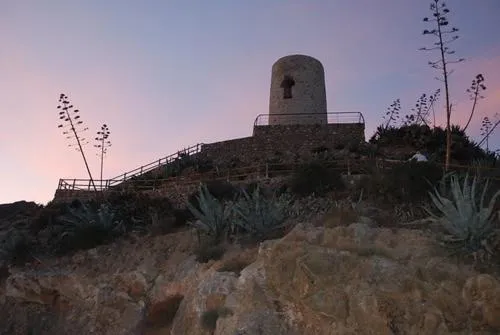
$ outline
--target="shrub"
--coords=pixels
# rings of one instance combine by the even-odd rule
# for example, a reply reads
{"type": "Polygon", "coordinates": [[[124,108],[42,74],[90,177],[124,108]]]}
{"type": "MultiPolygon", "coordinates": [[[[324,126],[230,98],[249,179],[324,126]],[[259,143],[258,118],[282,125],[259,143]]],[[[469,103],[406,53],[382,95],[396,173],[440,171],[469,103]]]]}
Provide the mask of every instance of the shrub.
{"type": "Polygon", "coordinates": [[[329,148],[325,146],[321,145],[323,146],[320,146],[316,147],[311,150],[311,153],[316,154],[320,154],[327,153],[329,152],[329,148]]]}
{"type": "Polygon", "coordinates": [[[475,254],[480,251],[492,252],[487,248],[489,239],[494,234],[494,207],[497,199],[500,194],[500,190],[495,193],[491,198],[487,206],[485,202],[485,196],[487,191],[488,183],[487,181],[481,192],[478,189],[478,180],[476,175],[471,182],[467,173],[463,181],[463,186],[461,186],[457,175],[450,175],[450,190],[453,197],[445,197],[435,188],[433,193],[429,193],[433,203],[440,213],[439,215],[428,210],[430,216],[433,221],[441,223],[447,234],[441,242],[457,251],[463,251],[475,254]]]}
{"type": "Polygon", "coordinates": [[[61,216],[57,219],[62,225],[62,234],[56,238],[56,252],[63,253],[74,250],[93,248],[98,245],[106,243],[119,236],[123,235],[125,231],[121,221],[116,220],[114,211],[112,211],[108,205],[103,204],[98,206],[94,203],[82,203],[76,207],[69,207],[69,213],[61,216]]]}
{"type": "Polygon", "coordinates": [[[191,224],[199,231],[203,232],[214,239],[215,242],[220,242],[223,237],[227,234],[229,226],[229,221],[231,213],[231,208],[227,206],[222,202],[216,199],[209,191],[206,185],[202,185],[199,190],[199,194],[197,198],[198,208],[193,205],[189,202],[187,203],[187,207],[198,220],[191,224]]]}
{"type": "Polygon", "coordinates": [[[242,230],[259,239],[263,238],[279,229],[284,227],[283,223],[286,217],[285,215],[287,207],[290,205],[290,201],[283,196],[277,197],[274,195],[270,197],[266,197],[257,186],[252,193],[248,193],[243,188],[241,197],[234,203],[233,210],[233,224],[242,230]]]}
{"type": "MultiPolygon", "coordinates": [[[[432,129],[426,125],[420,125],[413,124],[397,127],[387,127],[379,126],[376,132],[368,142],[379,145],[380,147],[401,146],[410,146],[417,150],[425,150],[433,153],[430,160],[439,161],[444,161],[446,142],[446,129],[438,127],[432,129]]],[[[462,163],[468,163],[475,159],[490,159],[491,155],[485,151],[472,141],[468,137],[461,127],[454,124],[451,128],[452,141],[451,158],[462,163]]]]}
{"type": "MultiPolygon", "coordinates": [[[[216,200],[220,201],[233,200],[238,196],[239,190],[233,185],[229,182],[222,180],[213,180],[205,183],[204,186],[208,191],[216,200]]],[[[198,199],[200,191],[198,190],[190,195],[188,198],[188,203],[194,207],[199,210],[200,208],[198,199]]]]}
{"type": "Polygon", "coordinates": [[[215,166],[212,160],[206,159],[202,160],[197,160],[196,171],[199,173],[204,173],[212,171],[215,169],[215,166]]]}
{"type": "Polygon", "coordinates": [[[147,195],[134,192],[130,192],[126,193],[121,193],[111,194],[107,199],[107,205],[112,208],[117,221],[121,221],[124,227],[127,232],[146,232],[152,223],[152,213],[157,213],[159,217],[174,216],[174,210],[172,205],[167,198],[151,198],[147,195]]]}
{"type": "Polygon", "coordinates": [[[31,252],[33,247],[27,236],[23,232],[11,231],[0,244],[0,259],[10,264],[17,265],[21,265],[25,263],[32,258],[31,252]]]}
{"type": "Polygon", "coordinates": [[[389,190],[398,200],[408,202],[419,201],[427,197],[428,193],[432,188],[443,176],[443,171],[441,167],[435,164],[424,162],[412,161],[397,165],[390,170],[385,172],[385,183],[389,190]]]}
{"type": "Polygon", "coordinates": [[[291,191],[296,194],[301,196],[305,196],[313,194],[321,196],[332,190],[343,190],[345,186],[342,180],[340,172],[335,169],[335,165],[332,164],[328,165],[318,162],[312,162],[303,165],[292,175],[291,182],[291,191]]]}
{"type": "Polygon", "coordinates": [[[379,201],[391,203],[414,203],[423,201],[428,199],[428,193],[441,179],[443,175],[443,171],[440,166],[426,162],[416,162],[412,161],[399,164],[394,166],[390,170],[376,171],[362,182],[362,186],[366,193],[374,197],[379,201]]]}
{"type": "Polygon", "coordinates": [[[173,214],[175,219],[174,226],[175,227],[180,227],[185,226],[188,222],[189,221],[195,218],[193,214],[186,208],[182,208],[184,209],[174,209],[173,214]]]}
{"type": "Polygon", "coordinates": [[[33,223],[30,227],[33,233],[37,233],[41,230],[52,226],[56,224],[57,218],[63,214],[67,213],[68,209],[67,204],[63,203],[56,203],[50,202],[40,210],[34,218],[33,223]]]}

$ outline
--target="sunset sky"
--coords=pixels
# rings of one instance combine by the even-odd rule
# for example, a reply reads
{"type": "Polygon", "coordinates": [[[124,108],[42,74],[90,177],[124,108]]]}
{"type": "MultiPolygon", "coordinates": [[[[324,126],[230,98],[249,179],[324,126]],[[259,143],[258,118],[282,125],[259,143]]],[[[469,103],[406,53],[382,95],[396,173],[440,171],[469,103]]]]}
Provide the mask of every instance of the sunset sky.
{"type": "MultiPolygon", "coordinates": [[[[422,93],[430,94],[443,84],[434,78],[438,73],[427,65],[427,61],[437,59],[439,54],[417,51],[421,46],[431,46],[434,40],[421,34],[428,27],[421,19],[429,14],[429,1],[403,0],[155,0],[134,1],[126,0],[2,0],[0,4],[0,203],[24,200],[45,203],[53,198],[59,178],[88,178],[80,154],[67,146],[68,142],[58,128],[58,96],[64,92],[80,111],[85,125],[91,129],[86,136],[92,139],[103,123],[109,124],[112,145],[105,161],[104,178],[110,178],[199,142],[207,143],[251,135],[253,122],[257,114],[268,113],[271,66],[280,57],[291,54],[306,54],[316,58],[324,64],[329,111],[350,111],[363,113],[366,121],[366,139],[372,135],[387,107],[397,98],[401,98],[404,111],[408,111],[422,93]]],[[[464,124],[472,103],[465,92],[476,74],[483,73],[487,87],[469,133],[474,140],[479,138],[482,116],[500,113],[500,0],[448,0],[450,25],[458,27],[460,38],[451,45],[458,57],[465,57],[466,61],[455,66],[451,81],[451,95],[454,108],[453,123],[464,124]]],[[[99,161],[92,141],[85,149],[94,177],[99,176],[99,161]]],[[[490,142],[490,147],[500,148],[500,128],[490,142]]],[[[444,120],[444,98],[438,108],[440,123],[444,120]]]]}

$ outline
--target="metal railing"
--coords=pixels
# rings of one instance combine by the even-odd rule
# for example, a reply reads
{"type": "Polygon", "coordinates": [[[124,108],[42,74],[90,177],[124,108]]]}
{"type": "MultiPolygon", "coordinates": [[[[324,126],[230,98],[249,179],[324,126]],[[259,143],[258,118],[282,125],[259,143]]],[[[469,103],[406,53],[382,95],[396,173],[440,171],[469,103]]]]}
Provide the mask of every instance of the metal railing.
{"type": "Polygon", "coordinates": [[[202,147],[204,143],[200,143],[187,148],[186,148],[175,153],[150,163],[129,171],[108,180],[108,187],[111,187],[115,185],[123,182],[133,177],[138,176],[163,166],[183,157],[190,156],[201,152],[202,147]]]}
{"type": "MultiPolygon", "coordinates": [[[[223,170],[217,170],[204,173],[191,174],[188,178],[182,176],[178,177],[151,179],[136,179],[131,183],[127,185],[119,185],[115,190],[119,191],[124,189],[129,190],[139,191],[160,189],[174,183],[177,185],[190,185],[213,180],[239,181],[248,179],[253,177],[258,178],[270,178],[280,176],[284,176],[292,174],[303,163],[289,163],[285,164],[279,163],[276,164],[267,163],[223,170]]],[[[368,174],[372,173],[373,169],[384,170],[390,169],[396,165],[407,162],[407,160],[376,159],[370,158],[365,159],[352,159],[330,160],[322,162],[332,169],[348,175],[355,174],[368,174]]],[[[93,191],[90,180],[86,179],[61,180],[58,185],[60,190],[93,191]]],[[[500,170],[497,168],[478,168],[473,166],[459,165],[450,165],[451,170],[457,171],[461,171],[473,169],[484,170],[500,170]]],[[[105,181],[103,181],[103,188],[98,187],[98,190],[105,190],[109,189],[105,181]]],[[[434,163],[439,166],[444,169],[444,164],[434,163]]],[[[99,180],[95,181],[97,187],[101,184],[99,180]]],[[[500,180],[499,178],[493,177],[492,180],[500,180]]]]}
{"type": "MultiPolygon", "coordinates": [[[[204,143],[199,143],[189,147],[170,155],[134,169],[112,178],[104,180],[94,180],[97,190],[104,190],[122,183],[134,177],[136,177],[174,162],[178,159],[200,153],[204,143]]],[[[59,179],[58,189],[69,190],[93,190],[92,181],[89,179],[59,179]]]]}
{"type": "MultiPolygon", "coordinates": [[[[281,121],[285,124],[325,124],[325,114],[313,113],[284,113],[280,114],[259,114],[254,121],[254,126],[268,126],[270,120],[279,124],[281,121]]],[[[364,116],[359,112],[328,112],[326,115],[326,124],[365,124],[364,116]]]]}

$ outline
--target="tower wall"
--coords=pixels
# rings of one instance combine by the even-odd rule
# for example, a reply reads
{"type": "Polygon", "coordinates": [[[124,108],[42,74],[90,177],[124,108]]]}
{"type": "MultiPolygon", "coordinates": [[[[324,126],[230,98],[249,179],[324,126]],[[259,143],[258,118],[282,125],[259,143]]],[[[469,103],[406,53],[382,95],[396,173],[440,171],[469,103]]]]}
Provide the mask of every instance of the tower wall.
{"type": "Polygon", "coordinates": [[[269,110],[269,125],[308,124],[327,124],[327,110],[325,80],[324,69],[321,62],[312,57],[304,55],[291,55],[281,58],[273,64],[272,69],[269,110]],[[305,113],[309,115],[296,115],[305,113]],[[277,115],[279,114],[291,114],[289,115],[277,115]]]}

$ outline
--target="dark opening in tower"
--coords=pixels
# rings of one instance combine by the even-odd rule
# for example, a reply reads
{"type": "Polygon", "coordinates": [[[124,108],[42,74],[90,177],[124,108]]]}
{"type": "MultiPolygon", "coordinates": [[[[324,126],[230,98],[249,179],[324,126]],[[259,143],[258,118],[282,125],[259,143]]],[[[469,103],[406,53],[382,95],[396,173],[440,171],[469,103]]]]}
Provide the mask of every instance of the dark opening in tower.
{"type": "Polygon", "coordinates": [[[283,98],[286,99],[291,99],[292,97],[292,86],[296,85],[295,84],[295,82],[291,76],[287,75],[285,75],[284,79],[281,84],[280,87],[283,88],[283,98]]]}

